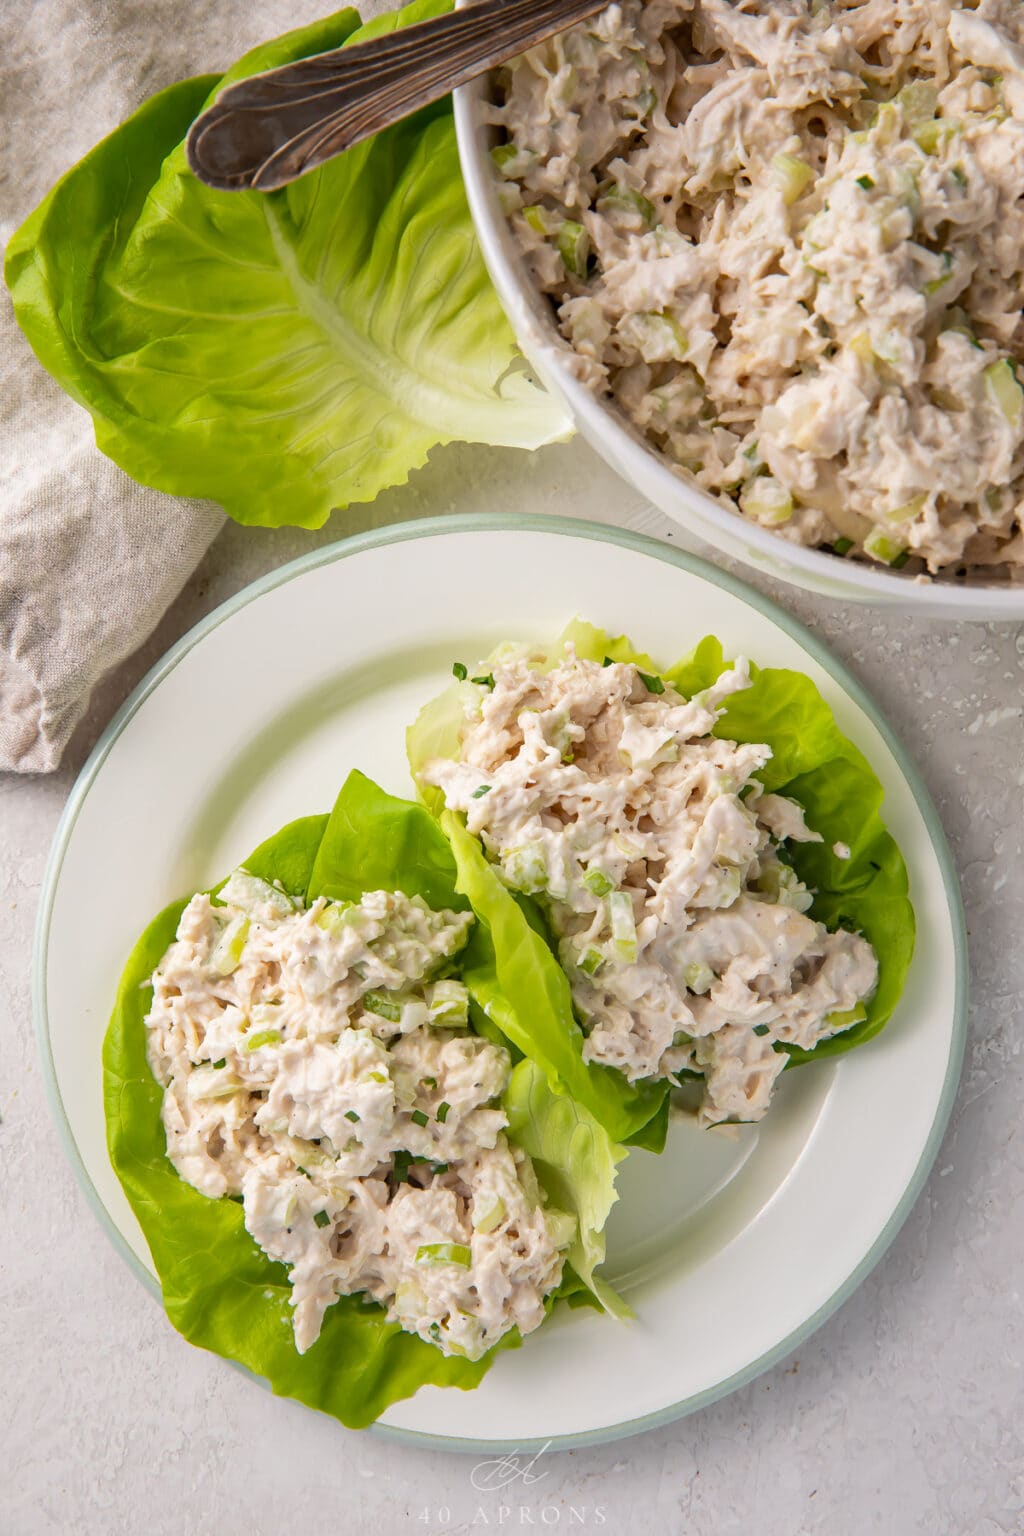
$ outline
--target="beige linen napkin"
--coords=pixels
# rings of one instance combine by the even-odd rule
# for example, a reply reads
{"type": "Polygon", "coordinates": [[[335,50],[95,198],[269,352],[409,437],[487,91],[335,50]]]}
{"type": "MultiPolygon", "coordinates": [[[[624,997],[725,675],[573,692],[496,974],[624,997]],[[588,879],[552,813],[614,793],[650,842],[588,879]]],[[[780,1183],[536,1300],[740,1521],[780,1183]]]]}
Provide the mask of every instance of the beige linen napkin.
{"type": "MultiPolygon", "coordinates": [[[[223,514],[213,504],[172,498],[136,485],[95,449],[90,418],[46,376],[14,322],[5,289],[0,304],[0,768],[29,772],[54,769],[96,681],[146,639],[223,524],[223,514]]],[[[34,0],[30,6],[0,5],[0,240],[4,243],[62,173],[148,96],[177,79],[226,67],[255,43],[311,21],[332,7],[320,0],[225,0],[184,4],[179,0],[34,0]]],[[[365,16],[386,8],[378,0],[359,6],[365,16]]]]}

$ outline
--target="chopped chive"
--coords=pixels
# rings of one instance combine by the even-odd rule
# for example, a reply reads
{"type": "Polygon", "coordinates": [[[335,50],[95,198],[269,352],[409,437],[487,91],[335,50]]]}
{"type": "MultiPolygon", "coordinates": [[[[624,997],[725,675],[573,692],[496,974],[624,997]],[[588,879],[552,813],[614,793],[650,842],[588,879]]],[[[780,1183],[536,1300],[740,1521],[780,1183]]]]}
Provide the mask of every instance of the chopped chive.
{"type": "Polygon", "coordinates": [[[447,1173],[449,1170],[449,1165],[446,1163],[439,1163],[434,1165],[434,1174],[439,1175],[447,1173]]]}
{"type": "Polygon", "coordinates": [[[616,664],[613,658],[606,655],[603,660],[602,667],[605,668],[616,664]]]}
{"type": "Polygon", "coordinates": [[[646,674],[638,669],[638,675],[648,691],[653,694],[658,695],[665,693],[665,685],[662,679],[656,676],[646,674]]]}
{"type": "Polygon", "coordinates": [[[897,569],[901,569],[906,565],[910,558],[910,554],[909,550],[904,550],[894,558],[890,563],[892,568],[897,569]]]}
{"type": "Polygon", "coordinates": [[[863,190],[868,191],[872,190],[875,186],[875,182],[870,176],[865,174],[856,178],[858,184],[863,190]]]}
{"type": "Polygon", "coordinates": [[[436,1078],[432,1076],[428,1076],[421,1080],[423,1085],[429,1088],[437,1088],[437,1082],[436,1078]]]}
{"type": "Polygon", "coordinates": [[[442,1101],[438,1107],[436,1113],[436,1118],[439,1123],[445,1123],[450,1109],[450,1104],[446,1101],[442,1101]]]}
{"type": "Polygon", "coordinates": [[[482,798],[485,794],[489,792],[492,786],[485,784],[478,787],[472,794],[471,798],[476,799],[482,798]]]}
{"type": "Polygon", "coordinates": [[[435,1341],[439,1342],[441,1331],[439,1322],[435,1322],[431,1323],[428,1331],[430,1335],[435,1341]]]}
{"type": "Polygon", "coordinates": [[[416,1125],[427,1126],[430,1117],[423,1111],[419,1109],[412,1111],[411,1118],[416,1125]]]}
{"type": "Polygon", "coordinates": [[[495,682],[492,672],[487,674],[475,677],[470,680],[475,684],[488,687],[492,690],[495,686],[495,682]]]}
{"type": "Polygon", "coordinates": [[[323,1228],[329,1226],[331,1219],[326,1211],[319,1211],[314,1214],[314,1222],[318,1228],[323,1228]]]}
{"type": "Polygon", "coordinates": [[[854,541],[848,538],[842,537],[834,541],[832,547],[835,554],[842,556],[846,555],[854,546],[854,541]]]}
{"type": "Polygon", "coordinates": [[[345,1118],[354,1123],[359,1123],[361,1118],[359,1114],[355,1111],[351,1109],[345,1112],[345,1118]]]}
{"type": "Polygon", "coordinates": [[[226,1063],[226,1058],[222,1058],[212,1064],[215,1069],[221,1069],[225,1067],[226,1063]]]}
{"type": "Polygon", "coordinates": [[[394,1155],[394,1177],[397,1185],[408,1181],[409,1166],[412,1160],[411,1155],[403,1151],[396,1151],[394,1155]]]}
{"type": "Polygon", "coordinates": [[[303,1167],[301,1165],[297,1165],[297,1171],[308,1179],[311,1177],[307,1170],[303,1167]]]}
{"type": "Polygon", "coordinates": [[[376,990],[369,990],[364,994],[363,1001],[364,1008],[392,1022],[399,1022],[401,1018],[401,1005],[388,998],[386,994],[376,990]]]}
{"type": "Polygon", "coordinates": [[[461,681],[466,679],[468,675],[468,669],[464,663],[457,661],[453,663],[452,672],[455,678],[461,681]]]}
{"type": "Polygon", "coordinates": [[[753,1027],[753,1033],[758,1036],[766,1036],[770,1031],[770,1026],[767,1024],[760,1024],[753,1027]]]}

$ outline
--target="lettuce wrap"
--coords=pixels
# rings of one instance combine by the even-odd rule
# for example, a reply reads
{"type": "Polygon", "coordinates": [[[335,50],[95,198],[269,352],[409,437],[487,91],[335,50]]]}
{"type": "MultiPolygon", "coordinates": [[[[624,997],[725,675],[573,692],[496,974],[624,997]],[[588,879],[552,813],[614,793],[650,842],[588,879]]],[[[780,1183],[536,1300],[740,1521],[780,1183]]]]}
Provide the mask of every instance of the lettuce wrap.
{"type": "MultiPolygon", "coordinates": [[[[161,1114],[163,1091],[149,1069],[144,1021],[153,994],[149,979],[174,936],[185,900],[171,904],[149,924],[126,963],[103,1049],[105,1107],[110,1158],[148,1243],[170,1321],[190,1342],[237,1362],[266,1380],[275,1393],[295,1398],[354,1427],[364,1426],[424,1384],[473,1388],[487,1371],[497,1350],[520,1343],[514,1330],[478,1362],[449,1356],[388,1320],[382,1308],[360,1295],[341,1296],[327,1309],[318,1341],[302,1356],[292,1340],[287,1269],[264,1254],[244,1227],[242,1206],[231,1198],[209,1199],[180,1178],[168,1158],[161,1114]]],[[[534,977],[525,974],[513,999],[504,999],[495,973],[517,974],[517,957],[505,953],[500,933],[493,944],[475,941],[470,972],[483,992],[473,1014],[482,1031],[507,1043],[493,1016],[515,1031],[512,1075],[503,1103],[510,1122],[507,1134],[530,1152],[549,1202],[576,1217],[577,1229],[559,1286],[549,1297],[598,1304],[621,1316],[628,1310],[593,1270],[603,1257],[602,1229],[613,1201],[616,1164],[626,1155],[582,1105],[551,1091],[546,1073],[528,1053],[532,1043],[528,1001],[534,977]]],[[[469,901],[456,889],[456,862],[442,833],[423,807],[390,797],[359,773],[350,774],[331,813],[291,822],[244,860],[244,868],[303,900],[356,898],[368,889],[388,889],[423,898],[430,906],[466,910],[469,901]]]]}
{"type": "MultiPolygon", "coordinates": [[[[810,915],[832,930],[843,927],[860,932],[872,945],[879,961],[879,981],[860,1021],[809,1050],[779,1043],[792,1065],[847,1052],[884,1029],[901,994],[914,949],[915,922],[903,857],[881,818],[883,789],[865,756],[838,729],[830,709],[809,678],[796,671],[751,666],[751,686],[730,696],[714,729],[715,736],[739,742],[765,742],[773,756],[756,775],[766,791],[791,797],[805,809],[808,825],[823,836],[822,843],[794,843],[786,853],[797,875],[814,892],[810,915]],[[839,858],[833,850],[838,843],[849,848],[849,858],[839,858]]],[[[407,734],[407,756],[422,799],[448,836],[459,868],[460,884],[492,931],[517,930],[523,942],[555,948],[540,905],[508,888],[460,817],[444,808],[442,791],[420,781],[420,769],[434,757],[457,759],[467,708],[474,708],[478,691],[464,678],[449,685],[422,710],[407,734]]],[[[541,671],[555,667],[570,642],[582,660],[632,662],[645,674],[662,677],[688,699],[711,685],[730,665],[719,639],[706,636],[686,658],[666,669],[630,642],[576,619],[547,651],[529,648],[541,671]]],[[[608,1128],[615,1122],[606,1107],[615,1087],[606,1088],[602,1073],[628,1088],[625,1078],[612,1068],[582,1061],[584,1033],[573,1014],[568,981],[562,972],[558,1012],[564,1035],[549,1082],[554,1089],[562,1084],[608,1128]]],[[[482,664],[484,672],[516,648],[503,646],[482,664]]],[[[651,1079],[640,1079],[632,1088],[655,1087],[651,1079]]]]}

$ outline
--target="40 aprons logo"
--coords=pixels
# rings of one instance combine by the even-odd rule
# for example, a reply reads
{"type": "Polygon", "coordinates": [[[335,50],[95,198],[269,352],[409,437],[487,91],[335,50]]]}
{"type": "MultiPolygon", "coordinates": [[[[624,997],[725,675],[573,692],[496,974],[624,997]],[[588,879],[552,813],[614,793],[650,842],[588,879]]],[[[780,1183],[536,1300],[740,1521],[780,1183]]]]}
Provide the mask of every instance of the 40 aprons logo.
{"type": "Polygon", "coordinates": [[[481,1499],[471,1517],[451,1528],[452,1509],[445,1506],[421,1511],[417,1519],[426,1525],[459,1531],[477,1528],[557,1528],[568,1529],[595,1528],[607,1525],[607,1513],[604,1506],[547,1501],[542,1493],[539,1499],[526,1502],[523,1496],[525,1490],[547,1478],[551,1469],[539,1470],[538,1463],[549,1447],[549,1441],[530,1458],[515,1452],[477,1463],[470,1473],[470,1484],[478,1495],[490,1496],[486,1500],[481,1499]]]}

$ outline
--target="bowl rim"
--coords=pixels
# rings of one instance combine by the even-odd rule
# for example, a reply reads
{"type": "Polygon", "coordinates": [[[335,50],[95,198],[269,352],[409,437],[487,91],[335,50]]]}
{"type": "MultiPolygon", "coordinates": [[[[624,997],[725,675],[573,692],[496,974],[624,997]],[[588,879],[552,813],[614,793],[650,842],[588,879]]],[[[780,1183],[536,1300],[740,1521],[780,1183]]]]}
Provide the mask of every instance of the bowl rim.
{"type": "MultiPolygon", "coordinates": [[[[647,496],[646,485],[653,483],[660,495],[659,506],[719,554],[727,554],[804,590],[917,611],[921,616],[992,621],[1024,619],[1024,585],[978,582],[968,585],[902,577],[898,573],[846,561],[819,548],[797,544],[750,521],[683,477],[610,405],[574,376],[567,363],[572,351],[557,331],[542,295],[528,279],[499,203],[478,109],[487,98],[488,76],[482,76],[452,93],[459,156],[471,214],[484,258],[502,305],[524,353],[583,434],[606,458],[605,447],[628,469],[631,483],[647,496]]],[[[458,8],[469,0],[455,0],[458,8]]]]}

